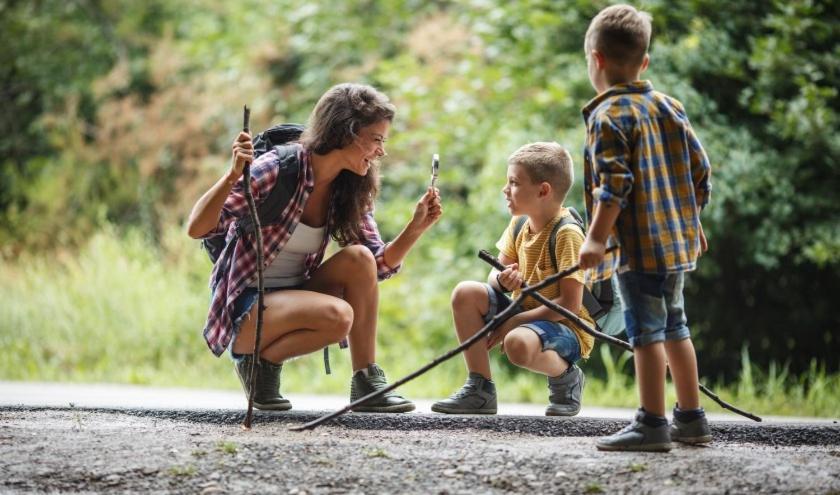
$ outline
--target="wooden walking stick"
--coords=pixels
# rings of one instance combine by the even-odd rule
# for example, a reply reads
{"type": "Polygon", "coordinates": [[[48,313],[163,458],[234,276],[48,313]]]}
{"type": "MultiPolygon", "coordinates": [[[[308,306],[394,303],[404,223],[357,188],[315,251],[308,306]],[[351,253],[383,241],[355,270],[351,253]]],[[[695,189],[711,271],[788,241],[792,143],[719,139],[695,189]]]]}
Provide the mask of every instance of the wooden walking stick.
{"type": "MultiPolygon", "coordinates": [[[[535,299],[556,312],[561,314],[568,320],[580,329],[597,339],[604,341],[622,349],[633,352],[633,347],[627,342],[601,332],[596,322],[594,329],[573,313],[567,309],[557,304],[541,295],[536,290],[529,294],[535,299]]],[[[758,422],[763,421],[760,417],[737,408],[724,401],[702,384],[699,384],[699,390],[709,397],[723,408],[758,422]]],[[[478,255],[481,259],[500,271],[506,269],[500,261],[487,251],[481,250],[478,255]]],[[[531,287],[531,288],[548,286],[544,281],[531,287]]],[[[523,281],[523,292],[526,287],[523,281]]],[[[606,251],[608,252],[616,247],[615,246],[606,251]]]]}
{"type": "MultiPolygon", "coordinates": [[[[329,420],[339,416],[368,401],[381,396],[390,391],[410,381],[465,350],[487,336],[505,321],[514,315],[517,306],[530,294],[573,273],[579,269],[578,264],[568,269],[548,277],[540,283],[533,286],[523,288],[522,293],[504,310],[495,316],[476,333],[457,347],[440,356],[414,372],[394,382],[381,390],[372,392],[339,410],[321,417],[303,425],[289,428],[294,431],[312,429],[329,420]]],[[[606,252],[610,252],[617,247],[611,247],[606,252]]]]}
{"type": "MultiPolygon", "coordinates": [[[[251,367],[249,371],[250,379],[248,380],[249,388],[247,412],[243,424],[244,429],[250,429],[253,415],[253,405],[255,394],[258,368],[260,359],[259,353],[262,329],[262,322],[264,291],[263,268],[263,244],[260,221],[251,189],[250,178],[250,162],[245,164],[242,177],[245,196],[254,229],[256,255],[258,290],[257,311],[254,349],[251,367]]],[[[249,133],[250,110],[246,104],[243,110],[243,132],[249,133]]]]}

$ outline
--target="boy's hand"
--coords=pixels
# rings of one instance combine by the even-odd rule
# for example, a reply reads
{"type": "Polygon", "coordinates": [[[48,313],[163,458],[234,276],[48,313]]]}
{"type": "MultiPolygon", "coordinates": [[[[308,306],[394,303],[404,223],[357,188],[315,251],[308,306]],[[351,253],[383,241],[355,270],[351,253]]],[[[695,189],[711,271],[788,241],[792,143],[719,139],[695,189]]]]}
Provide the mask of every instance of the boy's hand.
{"type": "Polygon", "coordinates": [[[514,263],[507,266],[505,270],[501,272],[497,275],[496,280],[503,290],[508,291],[512,291],[521,287],[523,279],[518,269],[518,263],[514,263]]]}
{"type": "Polygon", "coordinates": [[[700,242],[699,251],[697,254],[698,257],[702,256],[708,249],[708,243],[701,222],[699,225],[699,234],[700,242]]]}
{"type": "Polygon", "coordinates": [[[580,269],[588,269],[596,267],[602,262],[605,255],[606,247],[605,243],[593,240],[588,235],[581,247],[579,255],[579,263],[580,269]]]}

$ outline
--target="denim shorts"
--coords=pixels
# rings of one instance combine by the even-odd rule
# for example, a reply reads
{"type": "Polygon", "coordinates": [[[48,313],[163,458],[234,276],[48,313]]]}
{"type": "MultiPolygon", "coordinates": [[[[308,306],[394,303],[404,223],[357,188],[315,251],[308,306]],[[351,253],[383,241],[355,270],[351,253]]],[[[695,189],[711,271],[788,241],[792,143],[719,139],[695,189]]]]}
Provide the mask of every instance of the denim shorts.
{"type": "Polygon", "coordinates": [[[684,309],[684,300],[683,296],[684,272],[665,274],[650,274],[631,271],[618,274],[619,284],[623,307],[627,334],[631,345],[637,347],[668,340],[675,341],[689,338],[690,334],[684,309]]]}
{"type": "MultiPolygon", "coordinates": [[[[547,320],[536,320],[520,326],[530,329],[538,335],[542,344],[542,350],[554,350],[562,358],[570,364],[576,363],[581,357],[580,344],[576,334],[568,327],[560,323],[547,320]]],[[[486,323],[510,306],[512,300],[506,295],[488,284],[484,284],[488,292],[489,308],[487,314],[483,315],[483,319],[486,323]]],[[[518,307],[513,314],[523,313],[524,308],[518,307]]]]}

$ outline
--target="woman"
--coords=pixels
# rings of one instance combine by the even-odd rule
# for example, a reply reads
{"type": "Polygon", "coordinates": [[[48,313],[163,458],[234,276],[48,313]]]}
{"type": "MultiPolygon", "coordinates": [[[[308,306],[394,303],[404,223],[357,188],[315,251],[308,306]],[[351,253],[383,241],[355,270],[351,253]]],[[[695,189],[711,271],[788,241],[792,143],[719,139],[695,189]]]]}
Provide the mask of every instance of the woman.
{"type": "MultiPolygon", "coordinates": [[[[413,217],[393,242],[383,244],[372,214],[374,201],[378,188],[377,159],[386,155],[384,145],[396,110],[385,95],[370,86],[340,83],[320,98],[296,147],[301,166],[297,177],[279,177],[297,182],[291,201],[281,222],[263,227],[266,295],[254,405],[261,409],[287,410],[292,406],[279,392],[282,362],[348,338],[354,374],[351,380],[351,401],[387,386],[384,373],[375,363],[378,292],[377,282],[394,274],[415,242],[443,214],[438,191],[430,187],[416,205],[413,217]],[[342,249],[322,263],[329,238],[337,240],[342,249]]],[[[246,394],[250,388],[248,372],[253,358],[257,298],[256,255],[252,240],[247,237],[228,247],[214,267],[212,300],[204,335],[212,351],[218,356],[229,348],[246,394]]],[[[243,131],[233,144],[231,169],[199,199],[190,215],[188,233],[194,239],[231,232],[236,219],[248,214],[241,182],[244,165],[254,159],[251,137],[243,131]]],[[[272,151],[261,156],[251,165],[252,187],[256,203],[272,189],[278,179],[278,152],[272,151]]],[[[393,392],[356,410],[379,412],[404,412],[414,410],[414,404],[393,392]]]]}

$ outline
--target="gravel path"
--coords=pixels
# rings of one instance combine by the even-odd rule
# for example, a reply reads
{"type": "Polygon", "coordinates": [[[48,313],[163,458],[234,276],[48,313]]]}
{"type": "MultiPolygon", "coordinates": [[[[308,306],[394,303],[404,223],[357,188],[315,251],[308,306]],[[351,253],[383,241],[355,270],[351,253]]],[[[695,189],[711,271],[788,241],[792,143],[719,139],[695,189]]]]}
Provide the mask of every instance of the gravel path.
{"type": "Polygon", "coordinates": [[[258,413],[252,431],[241,429],[242,413],[229,411],[199,411],[14,407],[0,407],[0,492],[45,492],[112,491],[194,493],[238,493],[275,492],[300,493],[583,493],[620,492],[677,493],[750,493],[763,492],[840,493],[840,426],[833,424],[776,424],[714,423],[715,442],[708,447],[676,447],[670,454],[600,453],[593,447],[596,436],[615,430],[624,423],[605,419],[498,416],[480,418],[421,414],[399,415],[349,414],[313,431],[292,432],[288,428],[319,416],[313,412],[258,413]]]}

